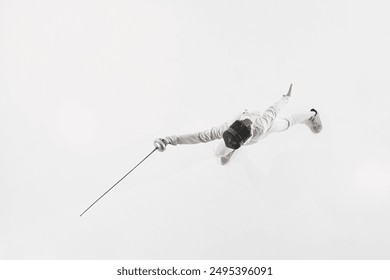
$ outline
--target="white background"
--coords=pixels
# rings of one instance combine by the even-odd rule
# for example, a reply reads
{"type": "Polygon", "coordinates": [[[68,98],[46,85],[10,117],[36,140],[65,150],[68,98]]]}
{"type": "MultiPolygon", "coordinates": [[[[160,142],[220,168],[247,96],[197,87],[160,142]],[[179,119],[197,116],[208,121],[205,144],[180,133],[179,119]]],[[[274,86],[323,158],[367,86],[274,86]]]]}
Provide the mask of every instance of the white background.
{"type": "Polygon", "coordinates": [[[0,8],[0,259],[390,259],[390,159],[389,102],[390,27],[386,1],[274,1],[11,1],[1,0],[0,8]],[[314,107],[319,110],[325,128],[315,136],[305,126],[298,126],[286,132],[269,136],[257,144],[240,149],[227,166],[220,166],[213,156],[214,143],[172,147],[162,154],[157,152],[80,219],[82,211],[152,150],[154,138],[206,129],[230,119],[245,109],[264,110],[286,92],[291,81],[294,85],[292,99],[282,116],[314,107]]]}

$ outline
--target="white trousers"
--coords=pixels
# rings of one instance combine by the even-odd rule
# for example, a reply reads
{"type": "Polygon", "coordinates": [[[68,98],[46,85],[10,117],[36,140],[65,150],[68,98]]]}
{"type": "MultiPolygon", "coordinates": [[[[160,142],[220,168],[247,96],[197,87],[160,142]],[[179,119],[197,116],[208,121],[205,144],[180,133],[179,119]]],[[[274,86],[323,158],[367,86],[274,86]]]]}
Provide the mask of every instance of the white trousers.
{"type": "MultiPolygon", "coordinates": [[[[311,111],[309,112],[296,113],[284,118],[278,118],[273,121],[271,126],[267,131],[261,138],[263,138],[274,132],[282,132],[287,130],[293,126],[297,124],[303,124],[316,114],[311,111]]],[[[227,148],[223,140],[219,140],[217,145],[215,148],[215,157],[224,157],[234,150],[233,149],[227,148]]],[[[245,145],[255,144],[258,141],[252,141],[245,145]]]]}

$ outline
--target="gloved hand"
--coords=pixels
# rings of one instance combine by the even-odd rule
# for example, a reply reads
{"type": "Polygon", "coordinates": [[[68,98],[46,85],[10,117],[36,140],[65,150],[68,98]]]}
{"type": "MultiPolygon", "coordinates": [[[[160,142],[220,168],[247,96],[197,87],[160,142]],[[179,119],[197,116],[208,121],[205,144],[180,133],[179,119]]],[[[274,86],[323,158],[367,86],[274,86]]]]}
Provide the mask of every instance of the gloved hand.
{"type": "Polygon", "coordinates": [[[162,138],[159,138],[155,140],[154,143],[155,148],[156,148],[161,152],[165,151],[166,150],[166,146],[169,144],[167,140],[162,138]]]}
{"type": "Polygon", "coordinates": [[[283,97],[287,97],[285,96],[290,97],[291,97],[292,85],[291,83],[290,86],[289,90],[287,94],[283,95],[283,97]]]}

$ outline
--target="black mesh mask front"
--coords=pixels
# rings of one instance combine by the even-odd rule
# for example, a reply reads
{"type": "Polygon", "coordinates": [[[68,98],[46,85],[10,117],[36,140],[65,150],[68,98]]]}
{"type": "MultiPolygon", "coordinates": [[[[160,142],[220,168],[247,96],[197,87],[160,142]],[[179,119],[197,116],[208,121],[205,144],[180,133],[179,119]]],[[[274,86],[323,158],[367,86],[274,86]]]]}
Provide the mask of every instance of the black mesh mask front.
{"type": "Polygon", "coordinates": [[[245,120],[237,120],[223,133],[223,137],[226,147],[237,150],[239,148],[252,136],[251,131],[251,126],[252,122],[248,119],[243,119],[245,120]]]}

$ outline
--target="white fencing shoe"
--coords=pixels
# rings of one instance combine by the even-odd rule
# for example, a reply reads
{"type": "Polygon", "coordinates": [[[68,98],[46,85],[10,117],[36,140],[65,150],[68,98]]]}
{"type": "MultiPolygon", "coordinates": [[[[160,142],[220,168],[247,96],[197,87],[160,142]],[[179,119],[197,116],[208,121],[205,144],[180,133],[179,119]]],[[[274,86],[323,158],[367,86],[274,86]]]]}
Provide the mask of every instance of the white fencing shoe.
{"type": "Polygon", "coordinates": [[[322,123],[319,114],[316,109],[311,109],[311,111],[315,112],[315,115],[308,120],[306,121],[306,125],[309,127],[312,132],[316,134],[320,132],[322,129],[322,123]]]}

